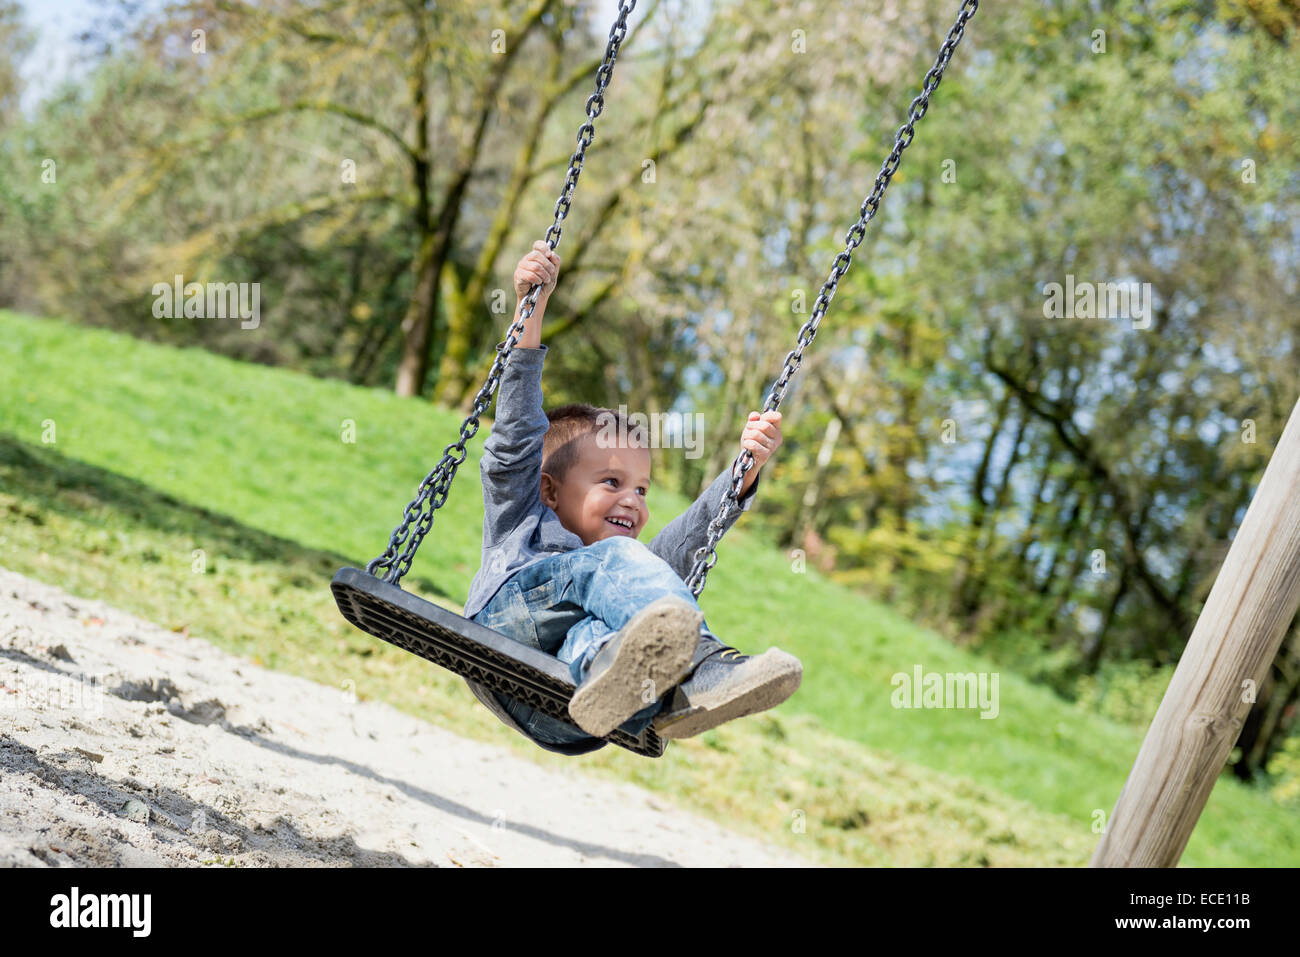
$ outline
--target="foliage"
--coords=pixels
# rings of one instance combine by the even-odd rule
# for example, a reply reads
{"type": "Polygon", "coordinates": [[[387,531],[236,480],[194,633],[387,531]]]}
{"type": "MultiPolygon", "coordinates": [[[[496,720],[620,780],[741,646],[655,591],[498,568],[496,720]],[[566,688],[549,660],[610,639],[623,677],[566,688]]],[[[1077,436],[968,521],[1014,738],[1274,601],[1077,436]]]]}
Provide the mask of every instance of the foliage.
{"type": "MultiPolygon", "coordinates": [[[[972,23],[787,396],[785,440],[751,520],[785,550],[1066,695],[1110,708],[1112,678],[1175,663],[1300,388],[1300,299],[1295,258],[1300,201],[1300,85],[1293,0],[1018,0],[982,10],[972,23]],[[1150,283],[1150,316],[1048,318],[1044,286],[1066,281],[1150,283]]],[[[473,4],[253,3],[215,0],[165,7],[105,36],[87,71],[21,118],[3,106],[14,81],[0,74],[0,303],[359,384],[389,384],[461,409],[477,389],[510,315],[498,300],[516,258],[548,224],[606,36],[594,5],[541,0],[473,4]],[[267,315],[261,329],[153,317],[151,285],[176,274],[262,283],[267,315]],[[193,52],[193,24],[205,24],[207,53],[193,52]],[[57,162],[58,183],[41,181],[44,161],[57,162]]],[[[565,274],[548,313],[547,399],[701,415],[706,456],[655,450],[656,480],[689,497],[732,460],[746,411],[758,407],[815,301],[956,4],[651,1],[633,22],[564,231],[565,274]]],[[[1260,771],[1296,726],[1286,720],[1248,723],[1239,774],[1260,771]]],[[[22,57],[25,36],[9,5],[0,6],[0,52],[22,57]]],[[[1297,678],[1277,667],[1254,717],[1289,699],[1297,678]]]]}
{"type": "Polygon", "coordinates": [[[1272,793],[1275,799],[1282,803],[1300,807],[1300,736],[1292,735],[1284,742],[1268,765],[1268,773],[1275,778],[1272,793]]]}

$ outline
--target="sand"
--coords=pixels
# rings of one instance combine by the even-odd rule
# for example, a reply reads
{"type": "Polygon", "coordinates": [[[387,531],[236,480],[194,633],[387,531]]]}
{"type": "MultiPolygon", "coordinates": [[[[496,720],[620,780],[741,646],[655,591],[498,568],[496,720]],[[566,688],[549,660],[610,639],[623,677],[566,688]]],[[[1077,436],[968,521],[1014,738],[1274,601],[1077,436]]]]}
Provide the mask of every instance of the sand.
{"type": "Polygon", "coordinates": [[[577,762],[562,775],[487,743],[469,740],[380,703],[356,700],[348,692],[257,666],[195,637],[177,634],[113,608],[0,569],[0,866],[807,866],[794,854],[732,833],[643,789],[583,774],[577,762]]]}

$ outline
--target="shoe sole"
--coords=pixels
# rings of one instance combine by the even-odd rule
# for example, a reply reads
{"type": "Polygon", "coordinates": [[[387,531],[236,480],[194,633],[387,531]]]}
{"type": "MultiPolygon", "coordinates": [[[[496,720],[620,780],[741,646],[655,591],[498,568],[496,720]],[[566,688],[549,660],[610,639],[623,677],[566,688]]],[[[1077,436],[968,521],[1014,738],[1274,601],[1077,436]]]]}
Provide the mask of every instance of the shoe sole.
{"type": "Polygon", "coordinates": [[[624,637],[613,661],[604,673],[580,686],[570,701],[568,714],[579,728],[596,737],[605,737],[651,703],[643,700],[644,680],[652,680],[656,698],[662,697],[685,679],[690,672],[694,653],[700,639],[703,613],[680,599],[666,598],[655,602],[638,612],[623,629],[624,637]]]}
{"type": "Polygon", "coordinates": [[[773,708],[788,699],[801,686],[802,666],[798,658],[773,647],[745,664],[746,673],[740,681],[695,697],[692,708],[670,722],[653,726],[658,737],[669,740],[692,737],[726,722],[773,708]]]}

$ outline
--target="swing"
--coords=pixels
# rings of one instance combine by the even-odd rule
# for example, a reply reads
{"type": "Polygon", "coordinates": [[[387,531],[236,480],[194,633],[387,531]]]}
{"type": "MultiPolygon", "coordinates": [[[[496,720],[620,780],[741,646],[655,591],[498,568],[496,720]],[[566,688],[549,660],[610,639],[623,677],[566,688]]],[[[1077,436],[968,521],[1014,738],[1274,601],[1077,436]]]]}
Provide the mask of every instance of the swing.
{"type": "MultiPolygon", "coordinates": [[[[399,587],[448,492],[459,466],[466,458],[466,443],[476,434],[506,362],[535,307],[542,284],[531,287],[507,333],[469,416],[462,422],[458,441],[446,447],[442,459],[421,483],[382,555],[369,562],[365,570],[344,567],[334,577],[330,586],[343,617],[357,627],[492,690],[519,699],[535,709],[572,726],[567,707],[576,687],[567,666],[553,657],[405,591],[399,587]]],[[[923,83],[920,94],[910,103],[908,121],[898,130],[893,146],[860,210],[860,218],[846,234],[846,248],[838,254],[813,309],[766,400],[763,411],[777,409],[852,258],[852,251],[861,243],[920,120],[970,20],[978,9],[979,0],[963,0],[960,11],[923,83]]],[[[596,90],[586,103],[586,115],[546,240],[552,250],[557,247],[594,127],[635,0],[622,0],[597,77],[596,90]]],[[[697,599],[717,558],[716,549],[754,457],[744,448],[733,464],[733,483],[709,527],[707,541],[698,551],[686,584],[697,599]]],[[[604,739],[641,755],[657,757],[663,754],[665,743],[649,727],[636,737],[617,729],[604,739]]]]}

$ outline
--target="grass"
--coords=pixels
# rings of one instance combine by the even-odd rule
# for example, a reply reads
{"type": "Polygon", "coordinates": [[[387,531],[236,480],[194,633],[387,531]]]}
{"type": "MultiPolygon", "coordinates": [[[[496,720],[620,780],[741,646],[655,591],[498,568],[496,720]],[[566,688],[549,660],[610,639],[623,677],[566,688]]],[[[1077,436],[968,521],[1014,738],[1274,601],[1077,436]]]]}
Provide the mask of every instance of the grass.
{"type": "MultiPolygon", "coordinates": [[[[409,495],[456,431],[460,417],[428,404],[187,350],[158,347],[103,331],[0,313],[0,369],[7,369],[0,405],[0,565],[114,604],[275,667],[384,701],[461,733],[502,745],[545,765],[570,770],[576,761],[545,752],[501,726],[455,677],[349,627],[335,611],[326,585],[339,565],[362,565],[381,550],[409,495]],[[356,424],[356,443],[341,441],[345,420],[356,424]],[[203,573],[194,572],[195,549],[203,550],[203,573]]],[[[749,652],[775,644],[802,657],[806,676],[798,695],[777,710],[671,746],[664,758],[649,762],[611,747],[577,761],[584,770],[637,783],[726,825],[829,863],[908,865],[1079,865],[1095,846],[1095,812],[1109,813],[1140,744],[1141,732],[1097,717],[1008,672],[999,674],[999,715],[986,721],[973,710],[893,708],[891,677],[899,672],[989,672],[983,659],[814,573],[796,573],[785,556],[744,531],[744,521],[728,535],[702,601],[711,629],[749,652]]],[[[1186,866],[1293,865],[1300,861],[1300,821],[1261,792],[1222,777],[1182,858],[1186,866]]],[[[476,467],[486,425],[404,586],[457,610],[477,566],[482,515],[476,467]]],[[[688,503],[655,489],[645,540],[688,503]]]]}

